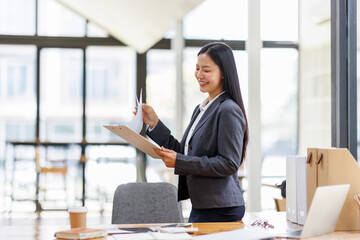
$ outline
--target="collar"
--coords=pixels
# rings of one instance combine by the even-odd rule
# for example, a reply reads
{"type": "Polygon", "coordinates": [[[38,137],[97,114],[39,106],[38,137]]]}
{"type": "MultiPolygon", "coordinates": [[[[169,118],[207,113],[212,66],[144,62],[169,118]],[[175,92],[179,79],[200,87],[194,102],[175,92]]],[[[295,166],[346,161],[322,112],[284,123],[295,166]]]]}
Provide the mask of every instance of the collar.
{"type": "Polygon", "coordinates": [[[226,92],[224,90],[223,92],[217,95],[214,99],[209,102],[209,97],[208,97],[200,104],[199,108],[201,112],[205,111],[216,99],[224,93],[226,92]]]}

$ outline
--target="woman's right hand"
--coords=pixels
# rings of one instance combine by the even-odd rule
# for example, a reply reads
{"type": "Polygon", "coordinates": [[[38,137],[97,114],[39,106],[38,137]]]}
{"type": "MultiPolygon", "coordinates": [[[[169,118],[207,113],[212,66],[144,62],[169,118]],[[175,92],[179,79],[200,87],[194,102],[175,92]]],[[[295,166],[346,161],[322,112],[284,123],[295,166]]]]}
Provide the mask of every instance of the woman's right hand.
{"type": "Polygon", "coordinates": [[[159,119],[153,108],[149,105],[146,104],[142,104],[143,116],[143,121],[152,128],[154,128],[157,124],[159,121],[159,119]]]}

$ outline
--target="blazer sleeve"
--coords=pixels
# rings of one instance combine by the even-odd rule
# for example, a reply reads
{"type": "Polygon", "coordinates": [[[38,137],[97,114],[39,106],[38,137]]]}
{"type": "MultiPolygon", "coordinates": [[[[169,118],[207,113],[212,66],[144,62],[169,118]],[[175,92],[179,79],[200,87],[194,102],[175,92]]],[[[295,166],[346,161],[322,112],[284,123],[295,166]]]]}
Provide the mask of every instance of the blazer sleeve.
{"type": "Polygon", "coordinates": [[[161,120],[159,120],[159,121],[155,128],[151,131],[147,131],[146,134],[154,141],[159,145],[177,152],[180,152],[181,148],[181,145],[179,141],[174,138],[171,134],[170,130],[165,126],[161,120]]]}
{"type": "MultiPolygon", "coordinates": [[[[154,141],[159,145],[177,152],[178,153],[183,153],[183,148],[180,142],[174,138],[171,134],[171,132],[164,124],[160,119],[159,121],[155,128],[151,131],[146,130],[146,135],[147,135],[154,141]]],[[[199,104],[193,111],[190,124],[193,122],[199,111],[199,104]]]]}
{"type": "Polygon", "coordinates": [[[209,139],[209,142],[197,143],[195,147],[201,147],[202,144],[210,144],[211,141],[216,141],[216,145],[218,149],[217,155],[209,157],[206,152],[194,154],[197,156],[186,156],[182,154],[177,154],[177,157],[175,165],[175,174],[184,175],[196,175],[212,177],[223,177],[231,175],[238,171],[241,162],[244,134],[246,125],[244,116],[240,108],[235,108],[230,105],[222,109],[219,115],[219,119],[218,126],[209,126],[214,131],[218,131],[217,135],[217,139],[209,139]]]}

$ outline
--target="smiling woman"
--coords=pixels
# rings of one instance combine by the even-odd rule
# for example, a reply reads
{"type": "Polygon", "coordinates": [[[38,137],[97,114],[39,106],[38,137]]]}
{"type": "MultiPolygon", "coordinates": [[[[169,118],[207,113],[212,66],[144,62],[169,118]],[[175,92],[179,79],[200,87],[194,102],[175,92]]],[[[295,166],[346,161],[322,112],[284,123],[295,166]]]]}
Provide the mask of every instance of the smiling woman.
{"type": "Polygon", "coordinates": [[[209,94],[207,98],[195,108],[189,125],[181,141],[177,141],[171,134],[169,130],[158,117],[153,108],[143,103],[143,121],[150,126],[146,134],[162,147],[154,151],[161,157],[167,168],[174,168],[175,174],[179,175],[179,187],[178,200],[191,199],[192,205],[189,222],[225,222],[242,220],[245,210],[244,201],[241,188],[238,179],[237,171],[244,159],[248,138],[248,126],[234,58],[231,48],[223,43],[216,42],[205,45],[199,52],[195,73],[201,92],[209,94]]]}

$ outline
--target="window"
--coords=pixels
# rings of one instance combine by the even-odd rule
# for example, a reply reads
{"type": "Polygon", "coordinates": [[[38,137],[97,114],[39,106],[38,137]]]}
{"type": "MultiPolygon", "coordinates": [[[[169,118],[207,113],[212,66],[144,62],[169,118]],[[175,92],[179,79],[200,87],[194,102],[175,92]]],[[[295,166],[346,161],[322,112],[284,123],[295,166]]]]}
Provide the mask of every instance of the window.
{"type": "Polygon", "coordinates": [[[262,49],[262,60],[261,64],[262,68],[261,77],[261,95],[262,117],[263,128],[262,129],[262,146],[264,153],[264,157],[272,155],[285,156],[297,154],[297,89],[298,85],[297,70],[298,66],[297,57],[297,50],[293,49],[262,49]]]}
{"type": "Polygon", "coordinates": [[[184,17],[184,37],[191,39],[212,39],[239,40],[247,38],[247,0],[206,0],[191,12],[184,17]]]}
{"type": "Polygon", "coordinates": [[[14,120],[10,121],[7,121],[5,125],[6,139],[10,141],[33,141],[35,138],[35,122],[33,121],[25,121],[14,120]]]}
{"type": "MultiPolygon", "coordinates": [[[[7,37],[1,35],[17,35],[17,41],[22,41],[21,35],[34,35],[30,41],[35,41],[33,46],[8,45],[0,44],[0,155],[4,151],[5,140],[35,140],[36,108],[40,108],[40,141],[58,141],[81,142],[83,135],[83,124],[86,125],[86,141],[99,143],[120,141],[119,137],[104,128],[104,124],[122,124],[131,120],[135,104],[136,88],[136,52],[130,48],[121,46],[90,46],[84,50],[76,45],[66,48],[62,45],[51,48],[35,45],[42,44],[40,36],[47,36],[52,41],[52,36],[61,36],[68,40],[72,37],[80,37],[84,44],[97,44],[102,41],[108,45],[109,39],[98,39],[94,42],[90,37],[107,38],[109,34],[91,21],[87,22],[83,17],[69,10],[57,0],[0,0],[0,38],[6,41],[7,37]],[[37,106],[35,93],[36,75],[36,48],[40,47],[40,105],[37,106]],[[83,85],[84,73],[86,81],[86,120],[82,122],[83,85]],[[35,23],[36,1],[38,5],[38,30],[36,35],[35,23]]],[[[262,50],[261,88],[264,161],[263,176],[284,175],[283,163],[276,160],[280,155],[296,153],[297,143],[297,67],[298,55],[297,50],[275,48],[262,50]],[[283,86],[274,89],[275,84],[283,86]]],[[[212,40],[247,40],[248,25],[247,0],[207,0],[184,17],[184,38],[189,39],[212,40]]],[[[176,75],[174,51],[167,49],[152,49],[147,52],[147,97],[146,102],[153,106],[160,117],[171,130],[175,130],[176,98],[176,75]]],[[[288,41],[297,41],[298,21],[298,0],[261,0],[261,36],[263,40],[288,41]]],[[[200,92],[198,84],[194,76],[194,70],[199,48],[185,46],[183,67],[184,99],[183,129],[188,125],[193,109],[208,96],[200,92]]],[[[248,67],[246,51],[235,50],[234,54],[245,107],[247,110],[248,94],[248,67]]],[[[130,161],[136,157],[134,147],[98,150],[95,146],[86,146],[86,154],[89,159],[96,159],[109,153],[118,155],[118,149],[124,159],[129,156],[130,161]]],[[[162,181],[167,175],[161,162],[150,159],[148,163],[147,176],[149,181],[162,181]]],[[[121,181],[134,180],[135,168],[132,162],[124,175],[121,181]]],[[[87,171],[97,172],[96,166],[89,162],[87,171]]],[[[79,158],[79,146],[73,158],[79,158]]],[[[169,29],[167,36],[173,36],[173,31],[169,29]]],[[[59,38],[54,38],[53,44],[58,44],[59,38]]],[[[27,38],[24,44],[29,44],[27,38]]],[[[119,163],[120,169],[124,163],[119,163]]],[[[115,174],[119,171],[112,169],[115,174]]]]}
{"type": "Polygon", "coordinates": [[[2,45],[4,46],[0,46],[0,74],[1,72],[0,79],[0,95],[8,99],[13,99],[17,98],[28,99],[34,97],[35,93],[35,66],[34,68],[35,60],[35,48],[27,46],[12,46],[10,45],[6,46],[2,45]]]}
{"type": "Polygon", "coordinates": [[[85,26],[86,22],[84,18],[77,14],[71,11],[63,5],[57,1],[53,0],[38,0],[39,12],[38,20],[39,24],[39,28],[38,31],[39,35],[52,36],[71,36],[78,37],[85,36],[85,26]]]}
{"type": "MultiPolygon", "coordinates": [[[[298,128],[298,53],[296,49],[275,49],[262,49],[261,56],[261,120],[262,124],[261,135],[261,141],[263,158],[262,167],[262,182],[273,185],[279,184],[285,179],[286,173],[286,156],[293,156],[297,154],[298,136],[297,132],[298,128]]],[[[268,200],[273,196],[277,196],[273,190],[265,186],[262,190],[262,208],[265,209],[273,208],[273,202],[268,200]]],[[[275,192],[279,195],[281,192],[275,192]]]]}
{"type": "Polygon", "coordinates": [[[26,92],[27,87],[26,84],[27,84],[26,79],[26,67],[24,66],[8,66],[8,73],[7,94],[10,98],[11,97],[18,95],[24,95],[26,92]]]}
{"type": "Polygon", "coordinates": [[[103,127],[106,124],[123,124],[131,120],[133,116],[133,112],[135,104],[135,94],[140,94],[135,92],[135,68],[136,56],[134,51],[127,47],[90,47],[86,50],[87,60],[87,87],[86,91],[87,95],[86,105],[87,121],[87,137],[88,141],[102,142],[103,141],[119,141],[120,138],[103,127]]]}
{"type": "Polygon", "coordinates": [[[40,55],[40,79],[41,83],[40,112],[41,123],[40,136],[40,141],[81,141],[82,137],[82,95],[79,86],[82,86],[83,53],[81,49],[68,49],[46,48],[41,50],[40,55]]]}
{"type": "Polygon", "coordinates": [[[0,0],[0,34],[5,35],[31,35],[35,34],[35,0],[0,0]]]}
{"type": "Polygon", "coordinates": [[[87,36],[92,37],[107,37],[109,36],[107,32],[103,29],[94,23],[90,21],[87,25],[87,36]]]}
{"type": "Polygon", "coordinates": [[[102,64],[98,65],[94,64],[93,68],[89,70],[89,76],[88,80],[89,90],[87,95],[89,99],[98,100],[114,99],[118,96],[118,92],[116,90],[116,77],[118,68],[114,65],[111,66],[102,64]]]}
{"type": "Polygon", "coordinates": [[[264,40],[291,41],[298,41],[298,0],[261,0],[261,38],[264,40]]]}
{"type": "Polygon", "coordinates": [[[22,141],[31,141],[35,139],[36,98],[35,95],[35,63],[36,49],[32,46],[10,45],[0,45],[0,129],[3,130],[0,134],[0,143],[4,143],[5,140],[22,141]]]}
{"type": "Polygon", "coordinates": [[[173,133],[175,129],[175,117],[176,111],[175,107],[176,95],[176,89],[175,56],[173,51],[167,50],[149,50],[147,56],[147,80],[146,78],[147,86],[147,101],[156,111],[156,112],[162,120],[173,133]]]}

